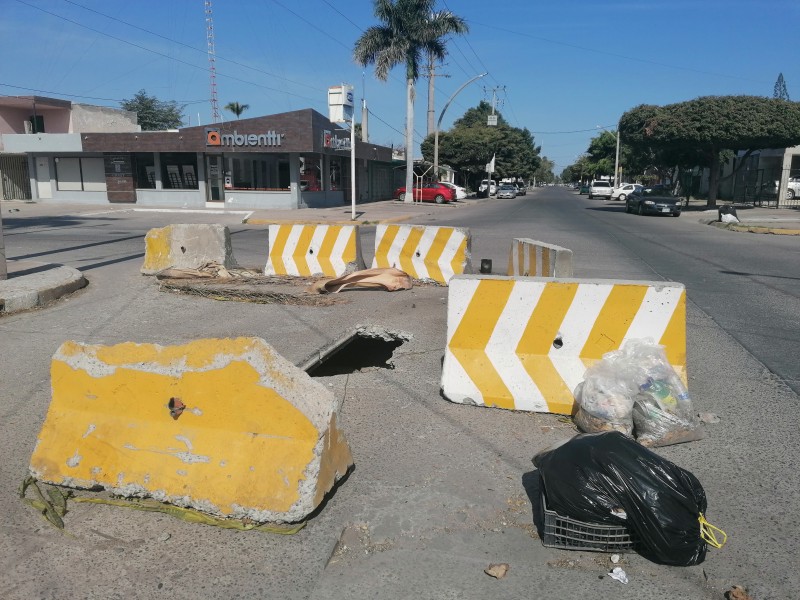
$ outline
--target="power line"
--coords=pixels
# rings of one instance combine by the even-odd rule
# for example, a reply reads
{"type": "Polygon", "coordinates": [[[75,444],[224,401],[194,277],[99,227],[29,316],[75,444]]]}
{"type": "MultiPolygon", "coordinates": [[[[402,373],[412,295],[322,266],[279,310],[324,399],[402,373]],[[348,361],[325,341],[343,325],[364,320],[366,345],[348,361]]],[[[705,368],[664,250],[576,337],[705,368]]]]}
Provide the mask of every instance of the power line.
{"type": "MultiPolygon", "coordinates": [[[[196,65],[126,40],[91,27],[28,3],[23,0],[16,0],[17,2],[88,30],[110,38],[120,42],[177,62],[201,71],[208,72],[207,68],[196,65]]],[[[319,101],[307,97],[284,90],[273,88],[268,86],[232,76],[219,73],[220,76],[229,79],[275,92],[293,96],[307,100],[313,103],[317,103],[319,101]]]]}
{"type": "MultiPolygon", "coordinates": [[[[155,32],[118,18],[85,6],[72,0],[63,0],[63,1],[85,10],[154,36],[169,42],[203,54],[207,54],[207,50],[197,48],[174,39],[167,37],[155,32]]],[[[232,64],[264,74],[290,83],[317,91],[323,91],[317,87],[293,80],[231,59],[223,57],[215,53],[215,58],[232,64]]],[[[21,0],[16,1],[27,4],[21,0]]]]}
{"type": "MultiPolygon", "coordinates": [[[[75,98],[80,98],[113,102],[123,102],[127,99],[108,98],[88,96],[67,93],[48,90],[44,90],[12,85],[4,83],[0,83],[0,87],[6,87],[33,92],[75,98]]],[[[187,104],[185,105],[204,103],[208,101],[205,99],[203,100],[180,100],[174,101],[180,104],[187,104]]],[[[6,97],[15,97],[12,95],[2,94],[6,97]]]]}

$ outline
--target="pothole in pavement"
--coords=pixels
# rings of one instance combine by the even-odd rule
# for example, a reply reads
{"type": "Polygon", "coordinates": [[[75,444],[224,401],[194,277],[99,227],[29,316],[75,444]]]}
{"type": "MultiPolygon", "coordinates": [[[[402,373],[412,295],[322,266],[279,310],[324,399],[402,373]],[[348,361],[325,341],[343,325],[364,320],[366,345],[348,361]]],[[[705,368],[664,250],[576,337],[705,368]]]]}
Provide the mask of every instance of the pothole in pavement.
{"type": "Polygon", "coordinates": [[[325,377],[353,373],[369,368],[393,369],[394,365],[390,362],[395,350],[413,337],[405,332],[391,331],[377,327],[360,326],[319,351],[298,366],[313,377],[325,377]]]}

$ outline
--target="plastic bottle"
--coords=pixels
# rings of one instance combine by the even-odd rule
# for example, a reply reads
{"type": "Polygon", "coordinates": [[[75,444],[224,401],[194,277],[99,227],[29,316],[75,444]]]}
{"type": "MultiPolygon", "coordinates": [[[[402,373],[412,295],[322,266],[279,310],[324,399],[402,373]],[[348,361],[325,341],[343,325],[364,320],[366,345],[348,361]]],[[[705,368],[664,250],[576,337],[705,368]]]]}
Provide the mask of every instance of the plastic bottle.
{"type": "Polygon", "coordinates": [[[678,405],[678,400],[673,394],[670,386],[666,381],[649,378],[646,382],[640,386],[640,391],[649,395],[653,398],[662,411],[676,413],[678,405]]]}

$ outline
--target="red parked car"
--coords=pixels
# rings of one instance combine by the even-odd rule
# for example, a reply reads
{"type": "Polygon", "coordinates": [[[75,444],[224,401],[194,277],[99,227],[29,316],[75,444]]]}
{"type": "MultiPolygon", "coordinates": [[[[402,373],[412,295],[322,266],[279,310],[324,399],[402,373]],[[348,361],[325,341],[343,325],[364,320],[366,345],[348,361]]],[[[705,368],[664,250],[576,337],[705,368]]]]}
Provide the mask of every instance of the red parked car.
{"type": "MultiPolygon", "coordinates": [[[[414,201],[421,201],[441,203],[450,202],[455,200],[455,191],[441,183],[435,182],[422,184],[422,187],[415,186],[413,195],[414,201]]],[[[404,186],[394,191],[394,197],[401,201],[405,200],[406,188],[404,186]]]]}

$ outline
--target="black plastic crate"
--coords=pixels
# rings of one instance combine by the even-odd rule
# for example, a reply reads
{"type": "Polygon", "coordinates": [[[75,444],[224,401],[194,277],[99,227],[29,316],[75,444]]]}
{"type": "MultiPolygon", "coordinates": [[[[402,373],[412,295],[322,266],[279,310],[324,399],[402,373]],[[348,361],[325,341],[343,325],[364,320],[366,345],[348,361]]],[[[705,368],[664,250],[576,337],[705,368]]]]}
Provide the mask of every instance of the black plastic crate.
{"type": "Polygon", "coordinates": [[[541,493],[544,521],[542,542],[545,547],[559,548],[563,549],[605,552],[621,552],[635,550],[635,543],[626,527],[622,526],[586,523],[572,518],[561,516],[556,512],[547,508],[545,494],[541,493]]]}

